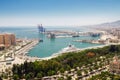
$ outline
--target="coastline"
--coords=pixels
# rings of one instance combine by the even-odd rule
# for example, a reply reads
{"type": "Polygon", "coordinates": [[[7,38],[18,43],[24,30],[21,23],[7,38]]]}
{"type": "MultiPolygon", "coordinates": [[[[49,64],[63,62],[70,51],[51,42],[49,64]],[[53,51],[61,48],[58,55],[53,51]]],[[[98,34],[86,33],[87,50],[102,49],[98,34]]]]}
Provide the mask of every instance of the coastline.
{"type": "Polygon", "coordinates": [[[78,52],[88,49],[95,49],[100,48],[111,45],[119,45],[120,43],[111,43],[103,45],[96,46],[84,48],[77,48],[76,50],[72,50],[64,52],[53,53],[51,56],[42,58],[36,57],[32,57],[27,55],[27,52],[31,49],[40,42],[37,40],[31,40],[31,43],[26,45],[17,51],[15,53],[14,60],[10,62],[12,63],[9,65],[5,64],[9,61],[6,60],[5,62],[1,62],[0,65],[0,69],[1,67],[0,71],[5,71],[5,69],[9,69],[8,68],[13,66],[15,64],[22,64],[26,61],[31,62],[44,60],[48,60],[54,58],[55,58],[62,55],[62,54],[72,52],[78,52]]]}
{"type": "Polygon", "coordinates": [[[78,52],[88,49],[94,49],[101,48],[106,46],[115,45],[120,45],[120,43],[111,43],[107,44],[96,46],[84,48],[78,48],[78,50],[68,51],[61,53],[57,52],[59,53],[52,53],[54,54],[48,57],[40,58],[42,60],[47,60],[58,57],[59,56],[65,53],[74,52],[78,52]]]}

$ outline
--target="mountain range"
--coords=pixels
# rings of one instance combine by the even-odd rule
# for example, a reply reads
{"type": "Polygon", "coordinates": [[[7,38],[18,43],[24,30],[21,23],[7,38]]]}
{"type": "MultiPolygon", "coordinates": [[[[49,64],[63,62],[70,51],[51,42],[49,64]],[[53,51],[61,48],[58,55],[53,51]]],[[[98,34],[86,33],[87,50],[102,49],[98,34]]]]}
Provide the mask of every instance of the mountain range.
{"type": "Polygon", "coordinates": [[[105,23],[95,25],[91,25],[90,27],[99,28],[120,28],[120,20],[117,20],[117,21],[105,23]]]}

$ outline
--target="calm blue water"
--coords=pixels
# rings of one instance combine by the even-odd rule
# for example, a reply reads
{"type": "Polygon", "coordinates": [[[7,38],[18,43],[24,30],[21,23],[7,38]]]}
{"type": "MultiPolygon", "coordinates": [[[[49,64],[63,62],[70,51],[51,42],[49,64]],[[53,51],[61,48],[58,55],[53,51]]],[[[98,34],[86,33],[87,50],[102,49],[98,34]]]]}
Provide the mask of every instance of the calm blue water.
{"type": "MultiPolygon", "coordinates": [[[[73,38],[62,38],[50,39],[45,36],[47,35],[42,34],[38,34],[38,32],[37,28],[0,28],[0,32],[6,32],[15,33],[18,39],[19,38],[42,38],[43,40],[43,42],[42,42],[37,45],[32,49],[29,51],[28,55],[32,56],[36,56],[41,57],[41,58],[50,56],[54,53],[56,53],[62,49],[62,48],[67,47],[70,42],[72,44],[79,48],[84,48],[93,46],[97,46],[98,44],[83,43],[77,42],[73,42],[73,40],[84,39],[97,39],[100,37],[94,37],[96,38],[88,36],[84,36],[73,38]]],[[[92,31],[92,29],[90,29],[82,27],[83,28],[47,28],[47,30],[72,30],[84,32],[85,31],[92,31]]]]}

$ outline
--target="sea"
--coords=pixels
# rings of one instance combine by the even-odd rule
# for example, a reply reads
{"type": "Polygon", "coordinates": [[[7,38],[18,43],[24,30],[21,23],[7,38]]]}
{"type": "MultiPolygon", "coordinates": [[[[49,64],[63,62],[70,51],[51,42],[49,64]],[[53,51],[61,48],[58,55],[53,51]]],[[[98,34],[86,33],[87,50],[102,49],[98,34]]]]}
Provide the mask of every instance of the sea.
{"type": "MultiPolygon", "coordinates": [[[[43,58],[48,57],[60,51],[64,48],[68,46],[70,44],[74,45],[75,47],[83,49],[81,48],[84,48],[91,47],[101,45],[99,44],[86,43],[78,42],[74,42],[74,40],[78,40],[85,39],[83,40],[88,39],[86,40],[91,39],[99,39],[99,37],[84,36],[76,37],[60,38],[51,39],[46,36],[48,35],[43,34],[39,34],[38,29],[36,26],[34,27],[0,27],[0,33],[13,33],[15,34],[17,38],[24,38],[33,39],[37,39],[39,38],[43,40],[43,42],[40,42],[34,47],[29,51],[27,55],[34,57],[36,57],[43,58]]],[[[95,29],[93,29],[86,27],[88,28],[84,27],[50,27],[46,28],[47,31],[54,30],[66,30],[77,31],[82,32],[95,31],[95,29]]]]}

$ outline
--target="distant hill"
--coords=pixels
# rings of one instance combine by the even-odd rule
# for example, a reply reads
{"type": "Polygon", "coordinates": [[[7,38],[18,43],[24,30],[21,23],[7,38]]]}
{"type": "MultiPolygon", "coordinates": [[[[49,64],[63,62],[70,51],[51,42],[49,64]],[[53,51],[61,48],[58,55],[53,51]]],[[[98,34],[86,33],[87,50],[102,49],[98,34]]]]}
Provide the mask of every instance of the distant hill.
{"type": "Polygon", "coordinates": [[[94,27],[99,28],[114,28],[112,27],[116,28],[120,28],[120,20],[112,22],[110,22],[101,24],[95,25],[90,26],[92,27],[96,28],[94,27]]]}

